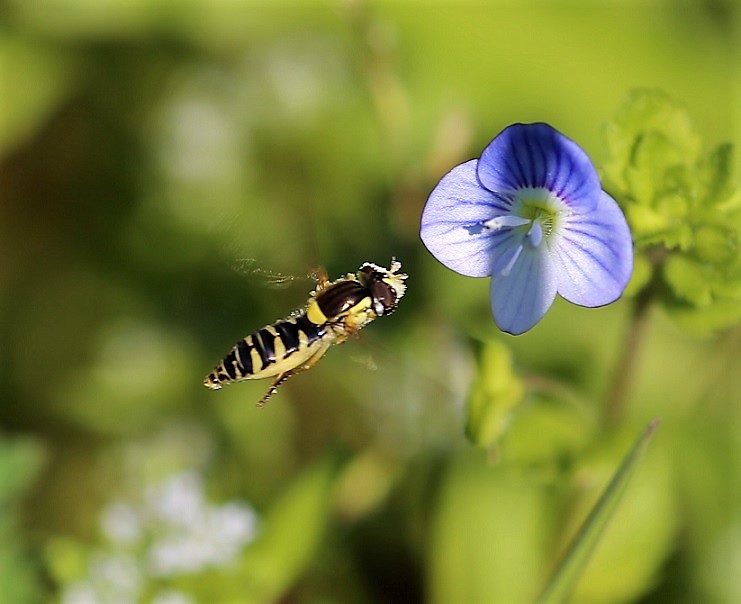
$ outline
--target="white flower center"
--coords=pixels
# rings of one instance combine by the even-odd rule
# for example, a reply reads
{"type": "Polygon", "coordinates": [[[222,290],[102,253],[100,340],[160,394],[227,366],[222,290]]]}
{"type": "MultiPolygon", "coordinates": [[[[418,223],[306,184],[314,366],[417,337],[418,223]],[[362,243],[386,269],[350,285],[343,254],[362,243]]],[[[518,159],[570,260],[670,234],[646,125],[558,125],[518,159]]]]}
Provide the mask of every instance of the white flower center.
{"type": "Polygon", "coordinates": [[[510,208],[510,213],[498,216],[483,222],[483,227],[492,231],[497,231],[508,229],[519,231],[525,231],[520,238],[517,246],[511,250],[511,255],[505,266],[501,271],[502,276],[509,275],[523,251],[526,245],[535,250],[556,230],[559,217],[566,211],[563,203],[546,189],[521,189],[515,193],[515,198],[510,208]]]}

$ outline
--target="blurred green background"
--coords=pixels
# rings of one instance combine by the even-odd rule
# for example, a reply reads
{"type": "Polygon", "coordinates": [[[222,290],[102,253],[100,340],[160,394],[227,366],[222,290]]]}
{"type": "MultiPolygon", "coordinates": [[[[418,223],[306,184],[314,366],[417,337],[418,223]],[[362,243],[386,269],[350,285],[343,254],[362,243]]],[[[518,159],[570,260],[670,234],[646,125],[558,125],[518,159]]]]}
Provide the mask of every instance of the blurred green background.
{"type": "Polygon", "coordinates": [[[573,597],[578,602],[741,602],[741,524],[737,510],[741,421],[741,330],[700,338],[683,332],[657,311],[652,316],[624,426],[603,435],[596,419],[611,378],[629,308],[626,300],[605,309],[585,310],[560,302],[532,332],[514,339],[497,333],[489,312],[488,281],[463,278],[439,266],[418,240],[419,219],[427,194],[446,170],[478,153],[501,129],[513,122],[547,121],[583,146],[598,165],[605,156],[600,128],[635,87],[660,88],[687,107],[708,146],[741,139],[740,13],[730,2],[257,2],[233,0],[3,0],[0,8],[0,602],[526,602],[536,596],[568,540],[638,432],[654,416],[664,420],[631,489],[573,597]],[[320,263],[335,277],[370,261],[387,265],[393,255],[402,261],[410,287],[396,314],[371,325],[360,338],[333,350],[310,372],[291,379],[262,410],[254,408],[269,384],[248,382],[213,393],[200,386],[203,378],[236,340],[303,305],[312,286],[307,271],[320,263]],[[529,394],[513,414],[493,460],[464,439],[465,406],[481,341],[504,342],[529,394]]]}

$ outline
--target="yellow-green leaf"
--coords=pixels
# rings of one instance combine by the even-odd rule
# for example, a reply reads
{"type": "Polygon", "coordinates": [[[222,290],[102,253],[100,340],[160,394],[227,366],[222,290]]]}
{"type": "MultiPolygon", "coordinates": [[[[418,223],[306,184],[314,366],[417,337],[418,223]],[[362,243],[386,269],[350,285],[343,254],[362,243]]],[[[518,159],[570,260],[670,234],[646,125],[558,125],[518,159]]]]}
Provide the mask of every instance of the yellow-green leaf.
{"type": "Polygon", "coordinates": [[[505,431],[510,419],[511,412],[522,400],[524,393],[523,381],[515,374],[512,364],[511,351],[500,341],[491,341],[484,344],[481,354],[478,372],[469,400],[466,434],[473,443],[484,448],[492,447],[505,431]]]}

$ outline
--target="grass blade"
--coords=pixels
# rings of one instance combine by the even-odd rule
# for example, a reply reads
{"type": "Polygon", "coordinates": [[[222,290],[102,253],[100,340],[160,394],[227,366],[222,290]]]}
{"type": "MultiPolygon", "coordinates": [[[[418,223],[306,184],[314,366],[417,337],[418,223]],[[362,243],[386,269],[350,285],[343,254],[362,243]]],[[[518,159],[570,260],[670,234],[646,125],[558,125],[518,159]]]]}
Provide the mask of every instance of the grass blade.
{"type": "Polygon", "coordinates": [[[625,458],[598,501],[574,538],[538,600],[538,604],[554,604],[564,602],[572,591],[609,521],[613,515],[642,454],[660,422],[657,418],[652,421],[625,458]]]}

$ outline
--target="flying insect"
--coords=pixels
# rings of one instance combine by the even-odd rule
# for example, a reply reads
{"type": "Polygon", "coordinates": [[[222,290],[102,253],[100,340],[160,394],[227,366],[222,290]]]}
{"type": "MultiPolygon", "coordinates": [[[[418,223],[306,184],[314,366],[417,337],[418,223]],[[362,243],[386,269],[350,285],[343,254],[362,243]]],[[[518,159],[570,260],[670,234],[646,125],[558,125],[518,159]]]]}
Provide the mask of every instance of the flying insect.
{"type": "Polygon", "coordinates": [[[236,343],[220,363],[203,381],[206,387],[216,390],[228,384],[240,381],[273,377],[274,381],[265,395],[257,404],[261,408],[284,382],[293,375],[311,368],[334,345],[341,344],[375,319],[392,313],[405,293],[407,274],[400,273],[401,263],[393,259],[389,269],[366,261],[355,274],[349,273],[331,282],[325,273],[321,273],[305,307],[283,319],[262,328],[236,343]]]}

